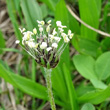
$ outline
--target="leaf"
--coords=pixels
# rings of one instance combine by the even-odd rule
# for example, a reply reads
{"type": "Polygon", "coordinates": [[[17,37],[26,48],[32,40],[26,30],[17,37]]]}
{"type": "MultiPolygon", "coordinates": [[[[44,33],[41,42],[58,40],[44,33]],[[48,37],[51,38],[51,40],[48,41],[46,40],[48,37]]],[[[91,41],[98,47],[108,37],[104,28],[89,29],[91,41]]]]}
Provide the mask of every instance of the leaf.
{"type": "Polygon", "coordinates": [[[76,92],[78,97],[83,95],[88,92],[90,92],[96,89],[90,84],[86,84],[85,86],[85,81],[83,81],[83,83],[82,81],[78,87],[77,85],[76,92]]]}
{"type": "Polygon", "coordinates": [[[19,28],[18,22],[17,21],[17,17],[16,10],[14,5],[14,1],[12,0],[6,0],[8,11],[8,13],[10,17],[11,21],[13,25],[14,31],[17,38],[21,41],[22,37],[21,38],[21,34],[18,28],[19,28]]]}
{"type": "Polygon", "coordinates": [[[104,89],[108,88],[106,87],[108,86],[101,81],[97,79],[92,79],[89,81],[91,81],[95,88],[104,89]]]}
{"type": "Polygon", "coordinates": [[[27,54],[26,53],[14,48],[1,48],[0,51],[4,51],[13,52],[19,53],[25,55],[29,55],[27,54]]]}
{"type": "Polygon", "coordinates": [[[110,52],[105,52],[107,53],[103,53],[97,60],[95,64],[95,70],[99,80],[103,80],[107,79],[110,75],[110,70],[109,72],[110,66],[110,52]]]}
{"type": "Polygon", "coordinates": [[[36,28],[37,24],[36,20],[42,20],[42,12],[38,4],[35,0],[31,0],[31,3],[30,0],[21,0],[21,6],[24,16],[26,20],[27,25],[29,30],[32,30],[35,26],[36,28]]]}
{"type": "Polygon", "coordinates": [[[48,10],[46,5],[44,4],[43,3],[40,7],[42,12],[42,15],[43,19],[47,17],[48,15],[48,10]]]}
{"type": "MultiPolygon", "coordinates": [[[[11,84],[15,87],[20,89],[22,91],[34,97],[37,97],[38,98],[47,100],[48,99],[48,95],[46,91],[48,90],[43,86],[36,82],[36,83],[32,80],[26,78],[19,75],[17,75],[11,71],[10,72],[10,68],[6,65],[3,66],[0,62],[0,77],[2,77],[5,81],[10,83],[11,84]],[[6,69],[7,68],[9,69],[6,69]]],[[[55,99],[56,104],[61,105],[59,106],[64,106],[65,108],[65,103],[62,102],[56,98],[55,99]]]]}
{"type": "Polygon", "coordinates": [[[71,110],[78,110],[79,106],[78,108],[77,98],[74,86],[73,85],[72,81],[69,70],[68,69],[65,64],[63,64],[64,76],[66,83],[68,91],[69,95],[68,93],[70,100],[71,106],[71,110]]]}
{"type": "Polygon", "coordinates": [[[88,79],[97,79],[97,77],[94,70],[95,61],[91,56],[81,55],[76,55],[75,57],[74,55],[73,61],[74,63],[76,68],[80,74],[84,77],[88,79]]]}
{"type": "Polygon", "coordinates": [[[53,68],[52,75],[52,86],[53,88],[56,92],[57,96],[61,101],[66,102],[67,102],[68,98],[67,100],[68,97],[66,95],[68,92],[66,87],[66,83],[65,82],[63,73],[62,69],[58,66],[54,69],[53,68]]]}
{"type": "Polygon", "coordinates": [[[110,37],[106,37],[106,38],[102,40],[101,45],[101,47],[104,52],[110,50],[110,37]]]}
{"type": "Polygon", "coordinates": [[[5,41],[3,35],[3,34],[0,29],[0,54],[4,52],[1,50],[1,49],[5,47],[5,41]]]}
{"type": "MultiPolygon", "coordinates": [[[[92,1],[84,0],[79,0],[79,7],[81,19],[88,24],[93,27],[97,29],[98,29],[99,24],[99,20],[101,9],[101,0],[90,0],[92,1]]],[[[96,40],[97,33],[89,29],[83,25],[81,25],[81,37],[93,40],[96,40]]]]}
{"type": "Polygon", "coordinates": [[[85,103],[81,109],[82,110],[95,110],[95,107],[90,103],[86,103],[86,105],[85,103]]]}
{"type": "Polygon", "coordinates": [[[1,63],[0,66],[0,77],[4,78],[5,80],[6,81],[10,83],[14,86],[18,88],[24,92],[35,97],[37,97],[43,99],[48,99],[46,91],[46,88],[41,85],[30,80],[15,74],[5,69],[2,65],[1,63]]]}
{"type": "Polygon", "coordinates": [[[79,99],[79,103],[87,103],[88,102],[94,104],[99,104],[106,100],[106,99],[110,97],[110,85],[104,90],[99,90],[95,91],[97,90],[90,92],[89,92],[80,97],[79,97],[78,101],[79,99]]]}
{"type": "Polygon", "coordinates": [[[98,48],[100,47],[100,43],[96,41],[91,40],[83,38],[80,38],[80,36],[76,36],[74,37],[73,38],[72,43],[77,51],[84,54],[93,56],[94,57],[98,56],[97,55],[98,48]]]}
{"type": "Polygon", "coordinates": [[[38,0],[42,2],[43,2],[53,11],[55,11],[55,6],[53,1],[51,0],[38,0]]]}

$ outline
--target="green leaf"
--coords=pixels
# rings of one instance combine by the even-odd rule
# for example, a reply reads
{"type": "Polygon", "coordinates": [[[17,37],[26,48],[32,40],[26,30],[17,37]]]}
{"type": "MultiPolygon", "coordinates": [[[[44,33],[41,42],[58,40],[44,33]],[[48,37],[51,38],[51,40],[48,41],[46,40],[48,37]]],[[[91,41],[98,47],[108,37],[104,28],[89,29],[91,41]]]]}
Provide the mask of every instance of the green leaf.
{"type": "Polygon", "coordinates": [[[110,52],[105,52],[107,53],[103,53],[97,60],[95,64],[95,70],[99,80],[103,80],[107,79],[110,75],[110,70],[109,72],[110,66],[110,52]]]}
{"type": "Polygon", "coordinates": [[[98,48],[100,47],[100,43],[96,41],[91,40],[83,38],[78,37],[80,36],[76,36],[74,37],[73,38],[72,43],[77,51],[84,54],[93,56],[94,57],[98,56],[97,55],[98,48]]]}
{"type": "Polygon", "coordinates": [[[66,95],[68,92],[66,87],[66,83],[65,82],[63,73],[62,69],[58,66],[54,69],[53,68],[52,75],[52,86],[53,88],[56,92],[57,96],[61,101],[66,102],[68,101],[66,100],[68,100],[66,95]]]}
{"type": "Polygon", "coordinates": [[[106,87],[108,86],[101,81],[97,79],[92,79],[89,81],[91,81],[95,88],[104,89],[108,88],[106,87]]]}
{"type": "Polygon", "coordinates": [[[38,0],[42,2],[43,2],[53,11],[55,11],[55,6],[53,0],[38,0]]]}
{"type": "Polygon", "coordinates": [[[83,96],[79,97],[79,103],[85,103],[89,102],[93,104],[99,104],[106,100],[106,99],[110,97],[110,85],[104,90],[99,90],[95,91],[97,90],[91,92],[85,93],[83,96]]]}
{"type": "MultiPolygon", "coordinates": [[[[10,68],[6,65],[3,66],[0,62],[0,77],[2,77],[5,81],[10,83],[11,84],[15,87],[20,89],[22,91],[34,97],[35,97],[46,100],[48,99],[47,89],[43,86],[36,82],[36,83],[32,80],[26,78],[19,75],[17,75],[11,71],[10,72],[10,68]],[[6,69],[7,68],[9,69],[6,69]]],[[[61,105],[59,106],[64,106],[65,108],[65,104],[56,98],[55,99],[56,104],[61,105]]]]}
{"type": "Polygon", "coordinates": [[[95,88],[90,84],[85,85],[85,81],[84,81],[80,83],[81,84],[77,86],[76,91],[78,97],[83,95],[88,92],[95,90],[95,88]]]}
{"type": "MultiPolygon", "coordinates": [[[[98,29],[99,24],[99,20],[101,8],[101,0],[90,0],[92,1],[84,0],[79,0],[79,7],[81,19],[88,24],[93,27],[97,29],[98,29]]],[[[83,25],[81,25],[81,37],[93,40],[96,40],[97,33],[89,29],[83,25]]]]}
{"type": "Polygon", "coordinates": [[[3,51],[1,49],[5,47],[5,41],[3,35],[3,34],[0,29],[0,55],[3,51]]]}
{"type": "Polygon", "coordinates": [[[19,26],[17,20],[18,20],[17,17],[16,11],[15,7],[14,2],[13,0],[6,0],[8,11],[8,13],[10,17],[11,21],[13,25],[14,31],[17,38],[21,41],[22,37],[21,38],[21,34],[18,28],[19,28],[19,26]]]}
{"type": "Polygon", "coordinates": [[[110,37],[106,37],[106,38],[102,40],[101,45],[101,47],[104,52],[110,50],[110,37]]]}
{"type": "Polygon", "coordinates": [[[77,98],[74,86],[73,85],[70,73],[68,69],[65,64],[63,64],[64,76],[66,83],[68,91],[69,95],[68,93],[70,100],[71,106],[71,110],[78,110],[79,109],[77,101],[77,98]]]}
{"type": "Polygon", "coordinates": [[[81,109],[82,110],[95,110],[95,107],[90,103],[86,103],[86,105],[85,103],[81,109]]]}
{"type": "Polygon", "coordinates": [[[13,48],[0,48],[0,52],[1,51],[7,52],[6,51],[10,52],[14,52],[19,53],[24,55],[28,55],[28,54],[17,49],[13,48]]]}
{"type": "Polygon", "coordinates": [[[75,57],[74,55],[73,61],[74,63],[76,68],[80,74],[84,77],[88,79],[97,79],[97,77],[94,71],[95,60],[90,56],[82,55],[76,55],[75,57]]]}
{"type": "Polygon", "coordinates": [[[42,20],[42,12],[38,4],[35,0],[30,0],[32,1],[28,0],[21,0],[21,6],[24,16],[26,20],[27,25],[29,30],[32,30],[35,26],[36,28],[37,24],[36,20],[42,20]]]}
{"type": "Polygon", "coordinates": [[[48,10],[46,5],[44,4],[43,3],[40,7],[42,12],[42,15],[43,19],[47,17],[48,15],[48,10]]]}
{"type": "Polygon", "coordinates": [[[32,96],[37,97],[43,99],[48,99],[47,93],[46,92],[46,88],[41,85],[30,80],[15,74],[5,69],[6,68],[1,65],[3,64],[0,64],[0,77],[4,78],[5,80],[6,81],[13,85],[14,86],[18,88],[24,92],[32,96]]]}

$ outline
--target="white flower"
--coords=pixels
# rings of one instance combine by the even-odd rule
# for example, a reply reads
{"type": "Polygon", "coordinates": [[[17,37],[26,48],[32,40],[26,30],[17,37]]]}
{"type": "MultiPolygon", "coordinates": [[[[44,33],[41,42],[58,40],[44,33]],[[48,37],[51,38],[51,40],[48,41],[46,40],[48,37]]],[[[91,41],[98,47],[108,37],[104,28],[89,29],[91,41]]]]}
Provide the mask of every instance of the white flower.
{"type": "Polygon", "coordinates": [[[42,44],[40,46],[41,49],[45,49],[47,47],[47,43],[46,42],[42,42],[42,44]]]}
{"type": "Polygon", "coordinates": [[[51,22],[51,20],[50,20],[46,23],[50,24],[51,22]]]}
{"type": "Polygon", "coordinates": [[[18,44],[21,42],[18,40],[17,39],[15,43],[18,44]]]}
{"type": "Polygon", "coordinates": [[[67,26],[61,26],[61,28],[67,28],[67,26]]]}
{"type": "Polygon", "coordinates": [[[53,33],[51,34],[56,35],[57,34],[56,29],[55,27],[53,30],[53,33]]]}
{"type": "Polygon", "coordinates": [[[58,28],[61,34],[64,30],[62,28],[58,28]]]}
{"type": "Polygon", "coordinates": [[[54,35],[49,34],[49,35],[51,42],[54,38],[54,35]]]}
{"type": "Polygon", "coordinates": [[[68,37],[66,37],[68,36],[64,37],[64,42],[68,43],[70,41],[68,37]]]}
{"type": "Polygon", "coordinates": [[[27,41],[28,46],[31,48],[35,48],[36,44],[35,43],[31,41],[27,41]]]}
{"type": "Polygon", "coordinates": [[[58,44],[57,43],[54,43],[53,42],[52,47],[57,48],[58,46],[58,44]]]}
{"type": "Polygon", "coordinates": [[[45,23],[46,22],[37,20],[38,24],[44,25],[45,23]]]}
{"type": "Polygon", "coordinates": [[[62,39],[59,37],[54,37],[54,39],[58,42],[62,39]]]}
{"type": "Polygon", "coordinates": [[[23,28],[24,29],[19,28],[20,32],[22,33],[27,29],[23,28]]]}
{"type": "Polygon", "coordinates": [[[68,35],[71,35],[71,30],[68,30],[68,35]]]}
{"type": "Polygon", "coordinates": [[[71,30],[68,30],[68,35],[71,40],[72,38],[74,35],[75,34],[71,33],[71,30]]]}
{"type": "Polygon", "coordinates": [[[61,23],[61,21],[57,21],[56,23],[58,27],[62,26],[61,23]]]}
{"type": "Polygon", "coordinates": [[[63,37],[64,37],[68,36],[64,33],[61,33],[62,38],[63,37]]]}
{"type": "Polygon", "coordinates": [[[71,40],[74,35],[73,32],[69,37],[71,40]]]}
{"type": "Polygon", "coordinates": [[[35,34],[37,34],[37,29],[35,27],[33,30],[34,35],[35,34]]]}
{"type": "Polygon", "coordinates": [[[39,24],[38,25],[39,28],[43,26],[39,24]]]}
{"type": "Polygon", "coordinates": [[[31,31],[28,31],[23,33],[24,34],[23,39],[24,40],[29,40],[33,34],[31,31]]]}
{"type": "Polygon", "coordinates": [[[51,47],[49,47],[45,50],[49,51],[53,48],[51,47]]]}
{"type": "Polygon", "coordinates": [[[39,31],[42,32],[43,30],[42,26],[41,28],[40,26],[39,31]]]}
{"type": "Polygon", "coordinates": [[[46,29],[47,33],[48,31],[49,33],[50,29],[51,24],[49,24],[46,29]]]}

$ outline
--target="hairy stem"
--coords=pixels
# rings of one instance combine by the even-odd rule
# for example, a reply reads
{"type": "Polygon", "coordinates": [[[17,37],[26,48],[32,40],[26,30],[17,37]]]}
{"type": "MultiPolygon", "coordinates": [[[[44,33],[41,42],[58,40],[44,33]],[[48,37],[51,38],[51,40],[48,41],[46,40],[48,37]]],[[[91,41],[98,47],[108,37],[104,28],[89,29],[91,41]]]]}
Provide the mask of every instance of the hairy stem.
{"type": "Polygon", "coordinates": [[[54,99],[52,91],[52,87],[51,78],[51,73],[52,69],[50,69],[44,68],[45,72],[45,76],[47,85],[47,89],[50,103],[51,107],[52,110],[56,110],[54,99]]]}

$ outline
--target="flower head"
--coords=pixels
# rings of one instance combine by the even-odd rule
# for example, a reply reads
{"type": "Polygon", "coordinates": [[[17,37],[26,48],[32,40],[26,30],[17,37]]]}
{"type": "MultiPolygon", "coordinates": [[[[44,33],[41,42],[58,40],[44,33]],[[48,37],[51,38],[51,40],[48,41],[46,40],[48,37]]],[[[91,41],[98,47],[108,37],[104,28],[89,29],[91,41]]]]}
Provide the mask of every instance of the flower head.
{"type": "MultiPolygon", "coordinates": [[[[39,30],[38,28],[38,31],[35,27],[33,30],[33,32],[29,31],[26,31],[25,28],[21,29],[20,30],[23,35],[22,40],[22,45],[25,47],[23,47],[36,61],[38,63],[43,66],[48,68],[52,68],[56,67],[57,63],[58,65],[59,59],[59,58],[67,44],[73,36],[75,34],[71,33],[71,30],[68,30],[68,34],[64,33],[64,29],[62,29],[67,27],[65,26],[63,26],[61,22],[62,21],[58,21],[56,22],[57,28],[51,29],[51,20],[50,20],[46,23],[48,24],[45,29],[45,22],[43,21],[39,21],[37,20],[39,30]],[[64,42],[61,46],[62,47],[59,47],[59,43],[62,39],[64,42]]],[[[18,44],[20,41],[17,40],[16,43],[18,44]]]]}

